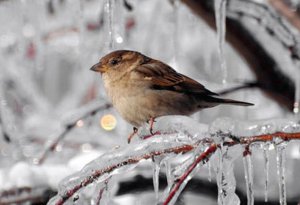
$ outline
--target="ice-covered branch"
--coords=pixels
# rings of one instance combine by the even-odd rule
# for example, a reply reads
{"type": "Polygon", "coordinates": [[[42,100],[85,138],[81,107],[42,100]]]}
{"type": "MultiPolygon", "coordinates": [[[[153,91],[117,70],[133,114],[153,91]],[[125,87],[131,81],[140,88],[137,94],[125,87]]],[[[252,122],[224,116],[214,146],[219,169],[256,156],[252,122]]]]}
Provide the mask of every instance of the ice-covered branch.
{"type": "Polygon", "coordinates": [[[150,139],[135,143],[132,143],[127,146],[114,150],[103,155],[97,159],[85,166],[80,172],[73,175],[61,182],[59,192],[57,196],[51,200],[48,204],[62,205],[69,199],[77,192],[88,185],[95,182],[99,183],[104,181],[113,175],[121,171],[127,171],[135,167],[137,163],[143,160],[151,158],[155,156],[160,156],[167,155],[172,153],[176,154],[191,151],[196,145],[198,141],[190,141],[189,137],[186,137],[182,140],[178,140],[177,134],[164,136],[164,135],[151,138],[150,139]]]}
{"type": "Polygon", "coordinates": [[[183,189],[185,187],[181,187],[186,185],[190,178],[189,177],[199,163],[205,161],[203,160],[208,160],[209,156],[215,152],[217,148],[217,146],[216,144],[212,144],[207,150],[199,155],[195,160],[188,168],[186,172],[179,178],[175,184],[173,184],[171,191],[170,191],[168,196],[164,202],[163,205],[165,205],[169,204],[173,199],[175,195],[176,199],[180,193],[183,189]]]}
{"type": "Polygon", "coordinates": [[[100,111],[103,110],[109,109],[111,106],[111,104],[107,103],[104,104],[97,101],[93,102],[88,104],[89,105],[84,106],[76,111],[76,112],[71,114],[71,115],[65,124],[63,129],[58,136],[50,145],[46,147],[41,157],[35,160],[35,163],[40,164],[42,164],[45,160],[51,151],[55,150],[55,149],[59,142],[61,142],[70,131],[75,127],[76,127],[77,123],[79,120],[83,120],[88,117],[95,114],[100,111]]]}
{"type": "MultiPolygon", "coordinates": [[[[242,136],[236,136],[229,134],[227,129],[226,133],[221,131],[217,131],[219,136],[226,136],[227,140],[223,141],[219,144],[212,143],[206,150],[198,155],[190,166],[188,166],[181,176],[175,179],[167,196],[164,200],[164,205],[173,204],[177,199],[177,198],[186,185],[188,181],[192,178],[191,174],[199,163],[206,163],[211,155],[219,148],[226,146],[230,147],[237,145],[245,145],[243,154],[244,160],[245,170],[247,174],[245,176],[247,182],[247,194],[249,204],[254,204],[253,192],[252,165],[250,156],[251,154],[250,145],[254,143],[261,142],[270,143],[268,142],[273,142],[277,145],[283,144],[288,141],[293,140],[300,140],[300,131],[294,133],[276,132],[272,133],[246,137],[242,136]]],[[[278,174],[281,179],[279,183],[280,189],[280,201],[284,203],[286,199],[286,194],[284,178],[284,170],[283,166],[278,166],[278,174]]],[[[289,129],[291,132],[291,128],[295,129],[295,125],[284,122],[280,125],[278,121],[279,126],[283,129],[289,129]]],[[[277,158],[279,157],[278,164],[282,164],[282,157],[280,154],[277,158]]],[[[284,150],[283,147],[280,151],[284,150]]]]}
{"type": "Polygon", "coordinates": [[[54,191],[50,189],[47,187],[34,187],[36,188],[30,187],[18,187],[20,188],[9,189],[11,190],[2,191],[0,194],[0,203],[1,205],[22,204],[30,202],[30,203],[43,204],[48,201],[50,197],[54,195],[54,191]]]}
{"type": "MultiPolygon", "coordinates": [[[[162,202],[166,205],[176,201],[177,198],[189,180],[194,176],[201,164],[205,164],[216,150],[225,148],[229,150],[238,145],[244,147],[244,152],[241,152],[240,157],[246,157],[251,156],[251,152],[250,148],[253,143],[274,143],[276,146],[290,140],[299,140],[300,136],[299,125],[293,121],[279,120],[268,124],[256,126],[257,130],[252,130],[251,123],[244,123],[234,122],[226,118],[217,120],[211,126],[209,133],[200,133],[197,135],[183,131],[182,125],[176,127],[180,130],[172,134],[163,134],[154,136],[146,140],[138,141],[123,147],[110,151],[87,165],[79,172],[67,178],[61,182],[58,195],[49,202],[49,204],[62,205],[76,194],[76,200],[83,189],[89,185],[95,183],[102,183],[106,181],[114,175],[130,171],[132,169],[143,160],[153,158],[157,156],[164,157],[174,154],[193,151],[192,157],[177,169],[173,181],[170,185],[166,196],[162,202]],[[273,123],[276,127],[270,126],[273,123]],[[240,136],[244,131],[245,135],[240,136]],[[256,133],[257,135],[251,134],[249,133],[256,133]]],[[[234,193],[235,185],[228,187],[226,181],[222,190],[228,193],[234,193]]],[[[284,178],[284,171],[281,170],[280,174],[283,192],[281,193],[285,193],[284,178]]],[[[252,181],[252,170],[247,168],[249,172],[248,177],[252,181]]],[[[225,170],[223,176],[233,178],[225,170]]],[[[227,201],[234,200],[236,201],[236,197],[227,199],[223,199],[227,201]]],[[[229,158],[225,151],[223,157],[229,158]]],[[[253,196],[253,192],[249,192],[249,197],[253,196]]],[[[247,162],[246,167],[253,166],[247,162]]],[[[285,200],[285,194],[281,197],[285,200]]],[[[223,182],[219,183],[223,186],[223,182]]]]}

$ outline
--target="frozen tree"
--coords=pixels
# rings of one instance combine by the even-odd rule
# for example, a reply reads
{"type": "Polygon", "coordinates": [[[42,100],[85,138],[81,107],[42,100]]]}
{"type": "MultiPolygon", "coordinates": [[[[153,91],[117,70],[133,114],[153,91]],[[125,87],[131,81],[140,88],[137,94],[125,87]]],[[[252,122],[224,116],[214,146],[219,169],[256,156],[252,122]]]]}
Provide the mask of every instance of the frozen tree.
{"type": "Polygon", "coordinates": [[[199,199],[205,204],[232,204],[264,202],[286,204],[299,202],[299,183],[297,183],[300,152],[299,146],[300,126],[298,117],[300,92],[299,58],[299,38],[300,22],[298,1],[218,0],[146,0],[142,1],[136,0],[0,0],[0,69],[0,204],[108,204],[199,204],[199,199]],[[154,124],[155,135],[150,133],[148,123],[141,127],[131,143],[127,145],[127,137],[132,129],[115,111],[107,100],[101,78],[88,70],[101,56],[114,49],[130,49],[139,51],[169,64],[181,72],[198,80],[211,90],[227,97],[256,103],[252,108],[241,108],[221,106],[202,111],[192,116],[166,116],[158,118],[154,124]]]}

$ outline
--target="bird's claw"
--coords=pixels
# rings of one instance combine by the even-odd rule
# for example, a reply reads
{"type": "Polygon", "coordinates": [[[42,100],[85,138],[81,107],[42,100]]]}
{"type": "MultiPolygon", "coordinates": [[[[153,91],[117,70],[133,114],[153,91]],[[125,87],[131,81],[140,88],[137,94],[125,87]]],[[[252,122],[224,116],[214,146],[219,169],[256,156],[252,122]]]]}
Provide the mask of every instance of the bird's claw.
{"type": "Polygon", "coordinates": [[[149,121],[150,126],[149,130],[152,136],[153,135],[156,133],[153,133],[153,129],[154,123],[155,121],[156,123],[155,118],[151,117],[149,121]]]}
{"type": "Polygon", "coordinates": [[[129,135],[127,141],[129,145],[132,139],[138,131],[138,128],[134,127],[133,128],[133,132],[129,135]]]}

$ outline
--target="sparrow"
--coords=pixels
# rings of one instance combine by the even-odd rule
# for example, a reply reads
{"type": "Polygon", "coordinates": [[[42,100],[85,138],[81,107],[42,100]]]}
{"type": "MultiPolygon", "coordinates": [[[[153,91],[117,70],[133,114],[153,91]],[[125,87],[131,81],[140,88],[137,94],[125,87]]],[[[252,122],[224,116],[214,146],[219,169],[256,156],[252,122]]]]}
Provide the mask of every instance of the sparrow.
{"type": "Polygon", "coordinates": [[[106,92],[112,103],[115,108],[125,120],[134,126],[134,132],[128,139],[129,142],[132,136],[138,131],[138,127],[147,122],[150,122],[150,133],[153,134],[152,129],[155,118],[168,115],[190,115],[202,109],[216,106],[220,104],[229,104],[243,106],[249,106],[254,105],[251,103],[221,98],[215,93],[207,89],[201,84],[193,79],[175,71],[173,68],[159,60],[153,59],[139,52],[128,50],[116,50],[102,57],[99,62],[90,68],[93,71],[101,73],[106,92]]]}

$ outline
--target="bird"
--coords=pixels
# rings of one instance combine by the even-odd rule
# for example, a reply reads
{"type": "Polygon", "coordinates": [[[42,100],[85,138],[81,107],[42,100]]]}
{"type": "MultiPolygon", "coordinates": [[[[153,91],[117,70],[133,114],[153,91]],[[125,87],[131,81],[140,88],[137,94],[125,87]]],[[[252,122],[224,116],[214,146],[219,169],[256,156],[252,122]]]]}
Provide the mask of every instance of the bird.
{"type": "Polygon", "coordinates": [[[138,128],[145,123],[150,123],[150,133],[153,134],[153,125],[155,118],[170,115],[190,115],[203,109],[213,107],[222,104],[229,104],[243,106],[250,106],[255,104],[229,99],[220,98],[217,93],[212,92],[195,80],[178,72],[170,66],[163,62],[149,57],[139,52],[130,50],[117,50],[109,53],[100,59],[99,62],[92,66],[90,70],[101,73],[102,78],[107,95],[110,99],[114,107],[125,120],[133,126],[133,132],[128,138],[129,143],[131,139],[138,131],[138,128]]]}

